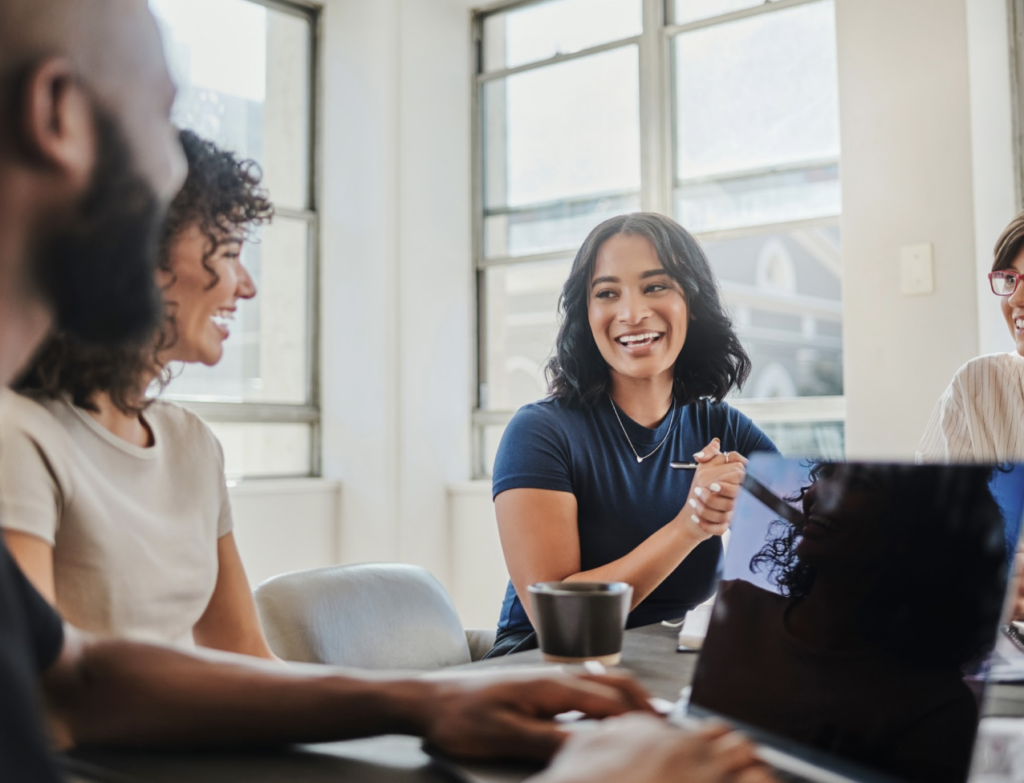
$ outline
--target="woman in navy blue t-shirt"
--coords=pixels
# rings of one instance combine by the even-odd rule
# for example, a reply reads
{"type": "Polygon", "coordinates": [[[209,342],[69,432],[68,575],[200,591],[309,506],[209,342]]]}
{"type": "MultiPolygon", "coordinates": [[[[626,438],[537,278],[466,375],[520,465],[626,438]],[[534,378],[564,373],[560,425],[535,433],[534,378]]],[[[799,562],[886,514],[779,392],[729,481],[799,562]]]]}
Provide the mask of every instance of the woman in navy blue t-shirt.
{"type": "Polygon", "coordinates": [[[554,357],[549,364],[550,397],[519,409],[502,438],[493,471],[493,493],[502,547],[511,578],[502,608],[493,656],[537,646],[528,604],[520,600],[530,583],[555,580],[624,581],[634,586],[629,628],[680,617],[714,593],[722,549],[720,536],[727,530],[744,473],[745,456],[755,451],[777,451],[773,443],[747,418],[721,400],[746,380],[751,363],[733,330],[706,257],[692,236],[671,219],[652,213],[637,213],[609,219],[591,231],[578,253],[560,299],[561,324],[554,357]],[[671,469],[672,461],[697,462],[696,470],[671,469]]]}

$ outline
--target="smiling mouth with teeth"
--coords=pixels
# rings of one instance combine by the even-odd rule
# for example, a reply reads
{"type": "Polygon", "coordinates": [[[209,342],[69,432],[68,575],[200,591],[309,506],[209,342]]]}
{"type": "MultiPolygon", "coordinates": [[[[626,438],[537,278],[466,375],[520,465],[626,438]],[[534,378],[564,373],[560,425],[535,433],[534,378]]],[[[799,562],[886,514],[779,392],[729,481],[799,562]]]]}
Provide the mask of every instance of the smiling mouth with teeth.
{"type": "Polygon", "coordinates": [[[1024,317],[1016,317],[1014,321],[1015,330],[1019,333],[1024,332],[1024,317]]]}
{"type": "Polygon", "coordinates": [[[216,325],[226,329],[229,323],[233,321],[235,314],[233,310],[225,309],[219,309],[216,313],[210,316],[210,320],[216,325]]]}
{"type": "Polygon", "coordinates": [[[642,346],[652,344],[657,341],[662,337],[662,333],[652,332],[637,334],[625,335],[615,338],[618,343],[626,347],[642,346]]]}

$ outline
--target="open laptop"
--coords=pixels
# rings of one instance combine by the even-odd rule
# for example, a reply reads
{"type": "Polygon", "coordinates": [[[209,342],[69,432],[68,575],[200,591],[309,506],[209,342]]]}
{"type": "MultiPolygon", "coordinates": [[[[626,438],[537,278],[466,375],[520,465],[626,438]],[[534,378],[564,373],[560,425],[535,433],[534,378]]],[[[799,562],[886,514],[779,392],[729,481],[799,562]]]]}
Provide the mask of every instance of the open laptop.
{"type": "Polygon", "coordinates": [[[688,718],[718,717],[746,731],[761,747],[764,760],[785,773],[821,783],[864,781],[962,783],[967,780],[980,714],[985,668],[996,637],[1006,595],[1008,567],[1019,533],[1024,500],[1024,465],[1004,467],[812,462],[763,455],[750,460],[748,488],[738,499],[720,589],[694,676],[688,718]]]}

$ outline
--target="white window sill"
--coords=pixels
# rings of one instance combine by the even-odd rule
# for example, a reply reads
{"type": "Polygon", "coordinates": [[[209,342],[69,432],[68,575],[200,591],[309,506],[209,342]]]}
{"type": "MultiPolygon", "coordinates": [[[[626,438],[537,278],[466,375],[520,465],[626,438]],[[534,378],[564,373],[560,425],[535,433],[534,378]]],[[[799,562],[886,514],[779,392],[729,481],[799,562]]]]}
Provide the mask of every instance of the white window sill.
{"type": "Polygon", "coordinates": [[[447,485],[447,490],[450,496],[457,497],[475,497],[484,496],[490,498],[492,490],[492,482],[490,478],[482,479],[451,483],[447,485]]]}
{"type": "Polygon", "coordinates": [[[228,481],[228,488],[233,495],[255,496],[264,495],[297,494],[331,494],[339,492],[341,488],[341,482],[336,480],[323,478],[267,478],[263,479],[241,479],[228,481]]]}

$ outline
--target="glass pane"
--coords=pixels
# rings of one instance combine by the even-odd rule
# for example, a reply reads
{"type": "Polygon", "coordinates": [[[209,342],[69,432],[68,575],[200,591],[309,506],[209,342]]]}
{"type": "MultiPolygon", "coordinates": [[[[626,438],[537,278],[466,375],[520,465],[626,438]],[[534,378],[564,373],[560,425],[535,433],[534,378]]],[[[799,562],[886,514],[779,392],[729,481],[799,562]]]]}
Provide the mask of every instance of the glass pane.
{"type": "Polygon", "coordinates": [[[638,194],[620,196],[602,197],[494,215],[485,218],[484,231],[484,255],[489,258],[514,256],[563,250],[577,250],[589,232],[598,224],[609,217],[640,210],[640,198],[638,194]]]}
{"type": "Polygon", "coordinates": [[[224,452],[227,478],[231,479],[276,476],[302,476],[311,475],[312,467],[310,462],[312,430],[309,424],[281,423],[209,423],[210,427],[221,442],[224,452]]]}
{"type": "Polygon", "coordinates": [[[718,278],[738,334],[753,363],[753,370],[739,397],[778,398],[839,395],[843,394],[842,353],[841,251],[838,227],[805,229],[784,234],[766,234],[704,243],[704,249],[718,278]]]}
{"type": "Polygon", "coordinates": [[[309,225],[304,221],[288,219],[278,216],[271,225],[261,228],[254,240],[243,247],[243,260],[258,288],[257,296],[250,300],[239,300],[236,316],[220,362],[214,367],[193,364],[187,365],[168,387],[167,395],[174,398],[210,401],[306,403],[308,399],[308,378],[309,225]]]}
{"type": "Polygon", "coordinates": [[[308,207],[310,64],[311,25],[306,19],[242,0],[150,0],[150,5],[160,25],[172,73],[180,89],[174,112],[174,121],[235,152],[260,163],[271,198],[279,206],[303,209],[308,207]]]}
{"type": "Polygon", "coordinates": [[[517,207],[542,204],[584,196],[613,195],[640,191],[640,144],[637,46],[629,46],[488,82],[483,87],[485,209],[488,213],[517,207]]]}
{"type": "Polygon", "coordinates": [[[760,175],[713,180],[677,187],[675,194],[675,214],[678,221],[692,232],[696,233],[824,217],[837,217],[841,211],[839,169],[836,164],[760,175]]]}
{"type": "Polygon", "coordinates": [[[672,21],[676,24],[685,24],[765,4],[765,0],[674,0],[672,21]]]}
{"type": "Polygon", "coordinates": [[[490,71],[513,67],[550,58],[557,55],[573,53],[598,45],[639,35],[642,31],[642,0],[554,0],[549,2],[524,7],[485,17],[483,27],[484,69],[490,71]]]}
{"type": "Polygon", "coordinates": [[[843,422],[756,422],[759,427],[775,444],[785,457],[803,457],[811,459],[840,460],[845,459],[845,426],[843,422]]]}
{"type": "Polygon", "coordinates": [[[486,372],[482,408],[500,410],[512,410],[546,396],[547,386],[543,370],[553,352],[557,328],[557,302],[571,265],[571,259],[554,261],[527,263],[488,269],[484,272],[486,307],[486,372]]]}
{"type": "Polygon", "coordinates": [[[825,0],[679,34],[674,40],[676,116],[676,176],[683,184],[691,178],[746,173],[781,165],[820,160],[835,161],[839,154],[839,145],[835,19],[833,3],[825,0]]]}

